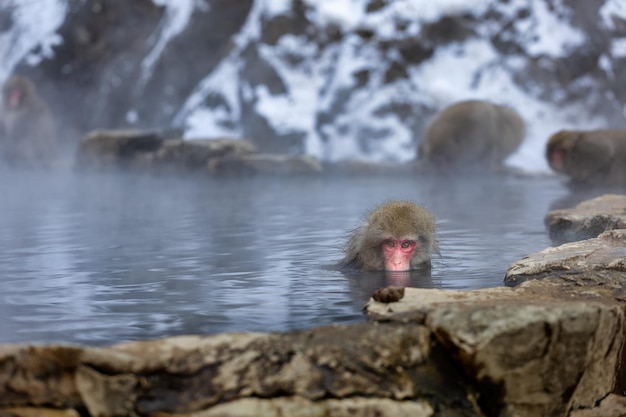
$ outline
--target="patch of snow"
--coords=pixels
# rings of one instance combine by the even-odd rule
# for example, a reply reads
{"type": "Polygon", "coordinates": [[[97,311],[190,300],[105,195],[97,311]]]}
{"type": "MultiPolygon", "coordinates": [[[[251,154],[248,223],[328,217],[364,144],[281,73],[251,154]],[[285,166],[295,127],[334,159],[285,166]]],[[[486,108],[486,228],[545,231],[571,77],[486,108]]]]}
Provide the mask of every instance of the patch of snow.
{"type": "Polygon", "coordinates": [[[613,19],[614,16],[626,21],[626,3],[622,0],[606,0],[601,8],[600,7],[599,13],[603,26],[611,30],[615,30],[616,28],[613,19]]]}
{"type": "Polygon", "coordinates": [[[616,38],[612,40],[610,48],[610,49],[612,57],[617,58],[623,57],[626,56],[626,38],[616,38]]]}
{"type": "Polygon", "coordinates": [[[35,65],[44,59],[52,55],[52,47],[61,43],[61,38],[55,33],[64,20],[67,8],[66,2],[62,0],[4,0],[0,6],[0,13],[11,13],[13,25],[11,29],[0,34],[0,56],[4,57],[0,63],[0,83],[4,82],[18,63],[24,59],[31,65],[35,65]],[[37,47],[37,52],[30,52],[37,47]]]}
{"type": "Polygon", "coordinates": [[[287,12],[291,6],[289,0],[256,0],[246,22],[235,38],[235,47],[218,68],[201,82],[175,119],[188,126],[186,137],[237,133],[236,129],[223,127],[237,125],[242,100],[256,103],[256,109],[279,133],[302,132],[306,134],[305,153],[333,161],[344,159],[408,161],[415,157],[416,142],[422,132],[414,132],[393,113],[382,115],[378,112],[388,104],[442,108],[454,102],[471,98],[484,99],[511,106],[521,113],[527,124],[527,138],[518,152],[508,160],[510,165],[533,171],[549,170],[543,156],[546,138],[560,128],[583,128],[602,127],[604,120],[586,120],[580,116],[585,109],[550,106],[536,99],[532,91],[521,91],[509,75],[522,67],[522,61],[515,57],[502,57],[491,45],[489,38],[502,28],[495,24],[480,26],[479,38],[438,48],[432,58],[417,67],[408,68],[408,79],[385,84],[379,61],[393,59],[350,32],[357,28],[370,28],[378,40],[418,34],[421,23],[438,20],[443,15],[471,14],[479,17],[490,8],[495,8],[513,21],[523,38],[523,44],[531,55],[562,56],[585,41],[582,32],[556,17],[542,0],[515,0],[496,4],[488,0],[469,2],[462,0],[397,0],[378,11],[366,13],[366,0],[336,0],[324,2],[305,0],[310,10],[308,16],[318,26],[339,25],[345,35],[340,42],[320,49],[293,35],[283,36],[276,46],[260,45],[259,53],[285,83],[285,94],[272,94],[267,87],[246,85],[239,76],[238,61],[241,51],[260,38],[262,18],[287,12]],[[359,70],[367,73],[369,77],[365,85],[341,102],[342,92],[353,90],[359,70]],[[209,107],[202,103],[213,95],[224,100],[228,106],[209,107]],[[398,18],[410,24],[403,35],[398,35],[396,25],[398,18]],[[334,114],[334,123],[319,124],[319,115],[334,114]],[[522,19],[517,17],[519,10],[529,8],[529,17],[522,19]],[[364,138],[384,136],[385,140],[368,141],[364,138]]]}
{"type": "Polygon", "coordinates": [[[264,14],[272,16],[283,14],[290,11],[292,7],[292,0],[257,0],[257,3],[261,4],[262,3],[264,14]]]}
{"type": "Polygon", "coordinates": [[[549,9],[546,0],[531,0],[529,6],[532,12],[528,18],[524,19],[517,19],[515,24],[519,32],[523,34],[525,40],[524,45],[528,54],[532,56],[547,55],[556,57],[561,56],[570,51],[583,44],[585,40],[585,36],[579,29],[575,28],[561,20],[549,9]]]}
{"type": "Polygon", "coordinates": [[[147,42],[154,43],[154,46],[142,61],[141,66],[142,72],[139,81],[139,87],[142,88],[150,78],[154,67],[168,43],[185,29],[194,11],[199,5],[198,0],[153,0],[153,3],[166,8],[165,16],[160,22],[155,32],[147,42]]]}
{"type": "Polygon", "coordinates": [[[172,122],[176,125],[186,125],[185,138],[228,136],[238,136],[241,131],[237,128],[227,128],[232,120],[238,120],[240,116],[239,85],[239,63],[236,58],[232,57],[221,62],[219,66],[208,76],[203,79],[192,95],[188,98],[172,122]],[[208,107],[201,104],[210,96],[219,98],[221,102],[213,107],[208,107]]]}

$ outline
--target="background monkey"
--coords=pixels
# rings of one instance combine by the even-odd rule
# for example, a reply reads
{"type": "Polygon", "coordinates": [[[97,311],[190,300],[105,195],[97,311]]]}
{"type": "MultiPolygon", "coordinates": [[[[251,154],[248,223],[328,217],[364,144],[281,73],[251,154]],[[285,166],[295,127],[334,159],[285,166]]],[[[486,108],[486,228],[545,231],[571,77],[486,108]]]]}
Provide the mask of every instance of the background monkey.
{"type": "Polygon", "coordinates": [[[606,130],[574,131],[562,130],[552,135],[549,139],[546,146],[546,158],[551,168],[556,172],[570,176],[573,185],[600,185],[626,185],[626,130],[606,130]]]}
{"type": "Polygon", "coordinates": [[[460,169],[491,170],[500,168],[506,158],[516,151],[522,142],[525,134],[525,125],[523,120],[517,112],[511,108],[480,100],[469,100],[456,103],[446,108],[438,114],[428,126],[418,146],[418,160],[425,164],[427,168],[440,171],[454,171],[460,169]]]}
{"type": "Polygon", "coordinates": [[[393,201],[383,204],[369,213],[364,224],[354,231],[348,243],[345,256],[339,265],[343,267],[370,270],[405,271],[431,265],[431,253],[439,251],[434,237],[435,225],[435,217],[423,207],[411,202],[393,201]]]}
{"type": "Polygon", "coordinates": [[[2,89],[2,114],[0,119],[2,131],[1,153],[8,165],[27,167],[43,167],[50,166],[54,158],[56,139],[56,135],[54,123],[50,110],[37,94],[34,84],[27,78],[20,76],[13,76],[7,80],[2,89]]]}

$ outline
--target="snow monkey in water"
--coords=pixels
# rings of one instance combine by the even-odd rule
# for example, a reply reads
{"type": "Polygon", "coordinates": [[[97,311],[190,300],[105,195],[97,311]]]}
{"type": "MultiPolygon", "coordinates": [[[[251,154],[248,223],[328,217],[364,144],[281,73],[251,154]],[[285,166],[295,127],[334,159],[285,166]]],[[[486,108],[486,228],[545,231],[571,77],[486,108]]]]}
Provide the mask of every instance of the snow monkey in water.
{"type": "Polygon", "coordinates": [[[480,100],[469,100],[456,103],[446,108],[438,114],[428,126],[418,146],[418,159],[426,168],[441,172],[464,170],[487,171],[501,168],[504,160],[516,151],[522,142],[525,134],[525,125],[523,120],[517,112],[511,108],[480,100]]]}
{"type": "Polygon", "coordinates": [[[435,217],[424,208],[412,202],[398,201],[391,201],[380,206],[369,213],[364,224],[354,231],[348,243],[345,256],[340,263],[340,267],[370,270],[405,271],[430,266],[432,253],[438,251],[437,243],[434,237],[435,225],[435,217]]]}
{"type": "Polygon", "coordinates": [[[37,94],[34,84],[27,77],[13,76],[7,80],[2,88],[2,111],[0,119],[2,131],[0,145],[0,152],[7,163],[14,166],[29,167],[49,167],[55,154],[56,135],[54,122],[49,108],[37,94]]]}
{"type": "Polygon", "coordinates": [[[549,139],[546,146],[546,158],[553,171],[570,176],[572,185],[626,185],[626,130],[606,130],[574,131],[562,130],[552,135],[549,139]]]}

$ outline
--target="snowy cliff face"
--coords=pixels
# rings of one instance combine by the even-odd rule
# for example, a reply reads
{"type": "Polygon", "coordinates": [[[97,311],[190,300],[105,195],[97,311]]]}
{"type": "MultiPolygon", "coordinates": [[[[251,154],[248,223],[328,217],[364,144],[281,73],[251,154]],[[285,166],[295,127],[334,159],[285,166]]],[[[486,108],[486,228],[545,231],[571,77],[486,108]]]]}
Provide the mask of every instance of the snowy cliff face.
{"type": "Polygon", "coordinates": [[[483,98],[516,107],[528,123],[527,141],[509,163],[530,170],[546,170],[542,149],[549,134],[563,128],[623,127],[626,98],[626,7],[618,0],[576,2],[557,0],[462,1],[458,0],[263,0],[228,2],[193,0],[138,0],[131,4],[121,0],[41,0],[24,2],[12,1],[1,7],[13,16],[0,36],[0,48],[8,58],[0,69],[3,78],[16,66],[43,85],[46,98],[62,104],[64,122],[80,133],[93,128],[176,126],[184,128],[186,137],[248,136],[266,150],[310,154],[328,160],[408,161],[414,158],[423,129],[435,112],[457,100],[483,98]]]}

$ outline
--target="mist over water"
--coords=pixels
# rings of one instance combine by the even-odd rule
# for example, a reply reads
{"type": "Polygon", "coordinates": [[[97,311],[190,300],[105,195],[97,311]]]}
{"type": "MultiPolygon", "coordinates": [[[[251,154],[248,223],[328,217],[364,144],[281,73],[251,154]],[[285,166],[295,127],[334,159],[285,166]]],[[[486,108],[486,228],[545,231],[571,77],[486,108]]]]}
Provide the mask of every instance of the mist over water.
{"type": "MultiPolygon", "coordinates": [[[[558,178],[549,176],[448,178],[387,176],[297,178],[217,179],[200,176],[171,178],[124,174],[0,172],[0,342],[71,342],[100,345],[128,340],[231,331],[269,331],[365,321],[361,308],[375,289],[387,285],[463,289],[500,286],[508,266],[528,254],[551,246],[542,220],[550,207],[569,194],[558,178]],[[440,253],[434,256],[432,271],[415,271],[408,274],[343,273],[328,267],[339,260],[349,232],[358,226],[368,210],[390,199],[407,199],[424,205],[436,215],[440,253]]],[[[605,0],[593,39],[612,39],[598,56],[598,69],[587,61],[585,34],[557,7],[546,7],[547,2],[510,2],[407,1],[381,2],[380,11],[367,11],[368,1],[339,0],[324,2],[306,1],[306,21],[314,35],[283,33],[272,42],[269,22],[292,22],[294,3],[277,0],[257,1],[241,16],[220,2],[153,0],[164,9],[161,21],[145,25],[145,43],[136,36],[91,61],[97,74],[79,72],[81,60],[63,62],[64,53],[73,57],[71,21],[75,16],[66,0],[10,1],[1,4],[0,35],[0,82],[16,70],[35,75],[44,97],[66,123],[66,133],[81,137],[92,129],[181,127],[186,138],[247,137],[262,143],[272,137],[302,138],[301,152],[328,162],[344,160],[402,162],[412,160],[428,115],[456,101],[472,98],[494,100],[515,107],[528,124],[525,142],[507,163],[527,172],[546,173],[544,150],[547,137],[558,129],[612,127],[602,109],[619,109],[612,120],[623,120],[621,89],[606,88],[618,84],[623,55],[623,37],[612,29],[613,16],[625,16],[619,1],[605,0]],[[422,29],[448,16],[455,17],[473,33],[464,40],[424,38],[422,29]],[[229,10],[242,20],[225,39],[207,37],[218,32],[205,22],[217,10],[229,10]],[[556,69],[585,69],[571,82],[571,95],[560,87],[556,69]],[[217,47],[210,51],[191,48],[194,63],[176,52],[206,42],[217,47]],[[401,56],[405,52],[432,48],[432,56],[401,56]],[[257,129],[267,124],[266,137],[257,129]]],[[[117,40],[116,20],[100,34],[117,40]]],[[[68,140],[67,166],[71,166],[77,144],[68,140]]],[[[294,151],[286,144],[280,152],[294,151]]]]}
{"type": "Polygon", "coordinates": [[[298,178],[219,179],[203,178],[170,178],[120,174],[88,175],[4,172],[0,206],[0,338],[4,342],[71,342],[102,345],[120,341],[186,334],[206,334],[228,331],[267,331],[306,328],[323,324],[365,321],[361,309],[374,289],[387,285],[464,289],[500,286],[507,267],[527,254],[551,246],[542,221],[551,203],[567,193],[556,178],[462,178],[455,181],[428,177],[298,178]],[[436,214],[441,256],[434,256],[432,272],[416,271],[409,274],[343,273],[327,267],[340,259],[349,231],[358,226],[367,211],[387,199],[406,199],[421,203],[436,214]]]}

